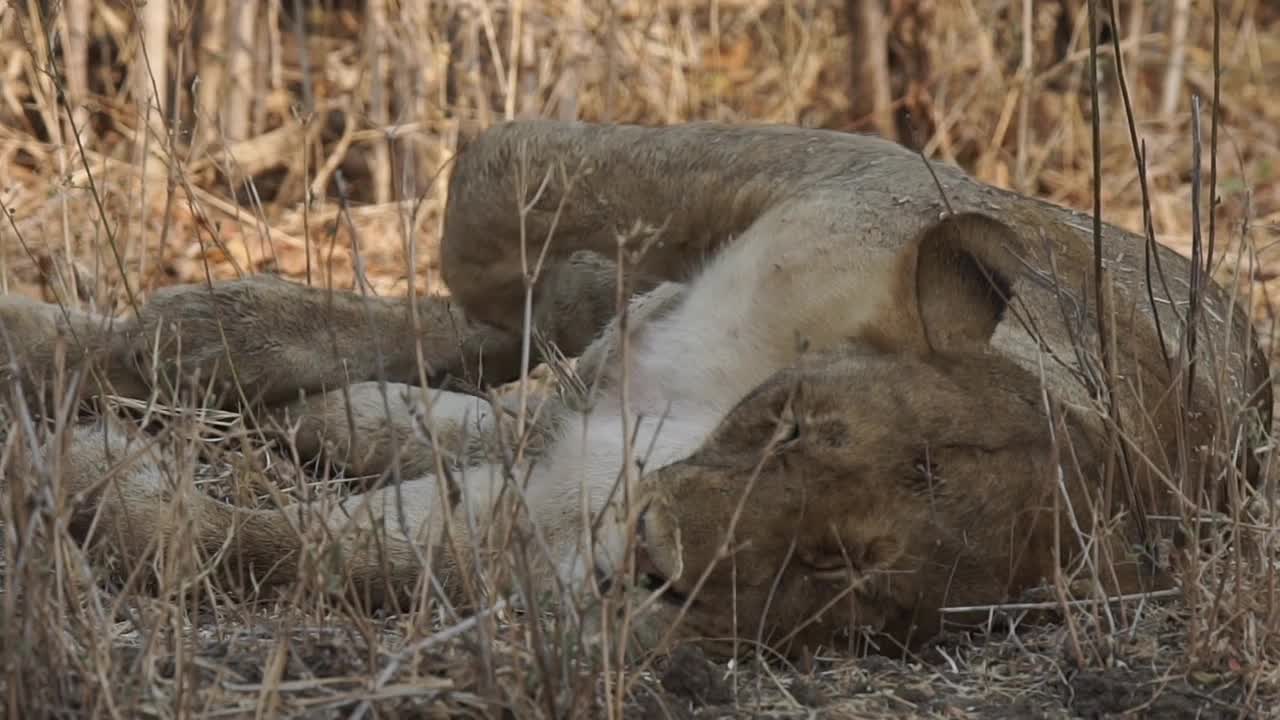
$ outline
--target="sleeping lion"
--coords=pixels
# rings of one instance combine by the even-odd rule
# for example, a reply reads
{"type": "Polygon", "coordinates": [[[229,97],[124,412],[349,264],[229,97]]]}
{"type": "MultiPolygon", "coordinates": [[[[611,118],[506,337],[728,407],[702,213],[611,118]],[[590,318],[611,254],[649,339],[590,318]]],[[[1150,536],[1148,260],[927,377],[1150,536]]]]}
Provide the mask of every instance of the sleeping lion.
{"type": "Polygon", "coordinates": [[[0,299],[6,399],[29,412],[50,405],[53,367],[76,370],[70,393],[238,407],[291,438],[303,458],[321,456],[386,481],[344,499],[253,510],[217,501],[171,470],[154,442],[125,422],[83,421],[65,443],[33,453],[26,470],[68,495],[79,539],[135,561],[177,537],[264,587],[284,585],[331,562],[352,594],[390,604],[441,591],[457,603],[486,591],[532,597],[504,568],[527,567],[536,589],[605,592],[618,586],[647,605],[644,624],[669,640],[697,638],[718,652],[745,638],[786,652],[839,643],[860,628],[907,648],[938,633],[944,609],[1006,602],[1053,582],[1108,595],[1168,586],[1167,569],[1148,551],[1169,528],[1148,518],[1219,507],[1257,479],[1253,448],[1271,424],[1270,375],[1244,308],[1184,257],[1113,226],[1102,224],[1102,283],[1095,278],[1092,217],[984,184],[884,139],[795,127],[694,124],[665,127],[522,121],[495,126],[467,142],[452,169],[440,255],[449,297],[387,298],[315,288],[266,276],[162,289],[129,317],[107,318],[12,297],[0,299]],[[560,383],[545,393],[517,379],[541,362],[556,368],[560,383]]]}

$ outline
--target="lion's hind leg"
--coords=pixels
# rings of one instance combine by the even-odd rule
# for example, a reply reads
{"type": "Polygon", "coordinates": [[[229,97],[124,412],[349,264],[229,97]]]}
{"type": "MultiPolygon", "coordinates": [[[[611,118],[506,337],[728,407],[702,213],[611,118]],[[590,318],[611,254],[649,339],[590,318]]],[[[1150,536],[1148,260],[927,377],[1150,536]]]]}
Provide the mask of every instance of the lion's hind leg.
{"type": "Polygon", "coordinates": [[[45,507],[64,514],[62,521],[72,540],[85,545],[95,556],[112,555],[124,576],[131,576],[140,563],[158,568],[170,564],[153,562],[159,553],[172,560],[186,550],[207,548],[206,540],[222,534],[227,527],[207,511],[213,500],[194,487],[194,473],[177,461],[174,437],[160,438],[143,433],[129,423],[108,414],[87,423],[70,424],[48,432],[43,425],[16,424],[9,442],[13,451],[0,475],[0,490],[8,496],[7,508],[45,507]]]}
{"type": "Polygon", "coordinates": [[[484,482],[457,494],[430,476],[343,498],[328,494],[315,500],[254,508],[237,506],[210,496],[195,481],[195,472],[175,458],[173,443],[183,440],[149,436],[109,418],[98,423],[69,426],[61,433],[38,439],[35,450],[4,469],[0,491],[17,495],[5,507],[43,503],[52,489],[52,507],[69,509],[65,525],[73,540],[84,545],[96,559],[114,559],[112,576],[164,594],[198,589],[206,578],[237,595],[258,595],[292,584],[306,595],[343,595],[378,606],[404,607],[425,588],[420,582],[427,572],[437,576],[444,591],[457,598],[464,583],[457,569],[474,567],[473,551],[485,545],[471,540],[495,518],[502,523],[508,515],[490,511],[495,500],[484,482]],[[461,521],[454,520],[463,507],[473,511],[461,521]]]}

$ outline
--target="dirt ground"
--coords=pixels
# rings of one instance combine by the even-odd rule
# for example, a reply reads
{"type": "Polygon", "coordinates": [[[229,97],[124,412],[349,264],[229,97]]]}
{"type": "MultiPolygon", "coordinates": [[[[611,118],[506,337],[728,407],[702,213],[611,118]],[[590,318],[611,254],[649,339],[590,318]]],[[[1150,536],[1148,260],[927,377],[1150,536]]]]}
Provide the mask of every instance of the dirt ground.
{"type": "MultiPolygon", "coordinates": [[[[1242,676],[1229,670],[1187,673],[1177,668],[1185,648],[1176,607],[1151,608],[1134,638],[1117,640],[1103,659],[1080,668],[1070,656],[1062,628],[1050,626],[1004,634],[942,637],[919,658],[896,660],[877,655],[813,657],[805,667],[754,660],[737,665],[710,661],[696,648],[683,646],[660,658],[637,681],[622,709],[627,718],[988,718],[1255,718],[1279,716],[1280,688],[1272,679],[1242,676]]],[[[379,676],[398,644],[394,622],[387,622],[371,644],[366,630],[338,624],[281,626],[281,617],[260,617],[248,613],[215,629],[212,623],[189,633],[185,668],[174,655],[145,654],[134,637],[121,636],[111,651],[120,666],[145,665],[148,669],[112,689],[122,704],[132,696],[160,705],[188,706],[198,716],[247,716],[267,704],[279,717],[346,718],[368,700],[381,717],[475,717],[544,715],[547,709],[527,706],[528,698],[515,695],[500,703],[479,697],[474,670],[475,651],[464,642],[445,643],[415,656],[393,678],[370,688],[369,677],[379,676]],[[177,698],[184,683],[189,688],[184,699],[177,698]]],[[[589,698],[605,693],[600,677],[578,676],[580,697],[562,696],[558,710],[567,713],[575,706],[588,717],[598,717],[589,698]]]]}

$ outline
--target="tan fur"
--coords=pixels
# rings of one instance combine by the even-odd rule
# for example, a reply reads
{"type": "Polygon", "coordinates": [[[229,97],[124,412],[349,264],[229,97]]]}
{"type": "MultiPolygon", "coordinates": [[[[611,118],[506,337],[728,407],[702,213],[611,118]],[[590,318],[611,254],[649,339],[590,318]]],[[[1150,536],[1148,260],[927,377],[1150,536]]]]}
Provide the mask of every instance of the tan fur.
{"type": "MultiPolygon", "coordinates": [[[[511,551],[490,543],[517,530],[524,550],[548,549],[533,565],[544,583],[557,576],[574,588],[619,572],[635,539],[642,571],[671,585],[654,628],[680,617],[679,634],[764,640],[784,651],[833,640],[863,624],[906,643],[936,631],[941,606],[995,602],[1014,596],[1083,561],[1065,507],[1086,532],[1126,506],[1127,494],[1101,500],[1108,429],[1085,377],[1097,374],[1091,220],[1082,214],[981,184],[954,167],[934,164],[946,201],[919,155],[876,138],[794,128],[702,124],[657,128],[530,121],[500,125],[474,138],[457,159],[451,180],[442,253],[444,275],[455,302],[371,299],[262,278],[158,292],[126,330],[127,350],[111,350],[139,378],[179,381],[174,359],[215,378],[222,402],[261,401],[297,435],[304,453],[325,452],[363,472],[381,472],[398,456],[409,531],[430,539],[432,569],[465,584],[471,550],[511,551]],[[434,386],[453,376],[494,386],[519,376],[526,278],[550,239],[531,299],[535,333],[574,357],[590,391],[546,399],[534,427],[549,441],[524,453],[517,486],[500,484],[509,454],[473,439],[494,430],[473,401],[450,392],[427,423],[415,421],[419,352],[434,386]],[[629,298],[624,349],[617,297],[629,298]],[[514,522],[488,522],[515,507],[525,508],[514,522]],[[618,258],[627,284],[617,292],[618,258]]],[[[1175,355],[1181,346],[1189,262],[1164,247],[1154,249],[1173,299],[1158,282],[1155,315],[1146,294],[1143,238],[1104,225],[1105,318],[1116,338],[1116,393],[1139,511],[1172,511],[1196,498],[1197,473],[1219,461],[1198,448],[1218,432],[1270,426],[1271,398],[1267,370],[1244,313],[1218,285],[1206,285],[1187,435],[1179,436],[1179,358],[1162,356],[1157,329],[1175,355]]],[[[296,577],[308,546],[295,529],[298,508],[251,512],[191,494],[199,537],[209,546],[239,537],[224,557],[285,583],[296,577]]],[[[364,514],[326,517],[359,586],[411,590],[425,557],[401,530],[375,531],[380,557],[347,535],[377,526],[364,514]]],[[[131,554],[162,529],[166,496],[149,464],[118,471],[120,493],[94,495],[105,533],[131,554]]],[[[1106,590],[1133,591],[1149,580],[1127,555],[1134,528],[1104,537],[1106,590]]],[[[27,359],[40,364],[55,323],[14,303],[0,317],[29,336],[27,359]]],[[[393,490],[383,488],[348,501],[385,511],[393,490]]],[[[82,492],[96,474],[73,463],[62,480],[82,492]]]]}

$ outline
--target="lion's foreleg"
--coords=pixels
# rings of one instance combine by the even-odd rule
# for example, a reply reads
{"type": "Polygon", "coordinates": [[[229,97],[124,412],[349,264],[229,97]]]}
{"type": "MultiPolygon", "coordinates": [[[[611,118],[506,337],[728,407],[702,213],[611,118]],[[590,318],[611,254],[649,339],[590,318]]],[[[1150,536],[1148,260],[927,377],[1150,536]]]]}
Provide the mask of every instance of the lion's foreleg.
{"type": "Polygon", "coordinates": [[[390,472],[407,479],[457,470],[465,466],[502,462],[503,457],[538,455],[544,448],[561,411],[557,397],[536,390],[525,400],[526,423],[518,423],[519,402],[510,392],[494,400],[481,396],[393,383],[362,382],[271,408],[274,427],[304,459],[322,455],[355,475],[379,475],[390,472]]]}
{"type": "Polygon", "coordinates": [[[181,285],[158,290],[140,310],[135,354],[149,365],[156,381],[163,386],[183,387],[195,377],[201,392],[211,380],[225,402],[258,401],[270,404],[292,401],[302,392],[315,393],[365,381],[439,384],[447,375],[477,381],[480,368],[501,368],[507,374],[519,361],[518,342],[504,333],[469,321],[456,306],[437,296],[416,299],[365,296],[354,292],[330,290],[262,275],[210,285],[181,285]]]}
{"type": "MultiPolygon", "coordinates": [[[[148,390],[131,359],[127,339],[134,326],[133,321],[94,314],[73,308],[44,303],[13,295],[0,296],[0,381],[6,385],[14,379],[31,409],[50,409],[61,403],[63,395],[53,391],[73,392],[80,397],[91,397],[109,393],[135,398],[145,398],[148,390]]],[[[7,402],[9,393],[6,386],[3,390],[7,402]]]]}

